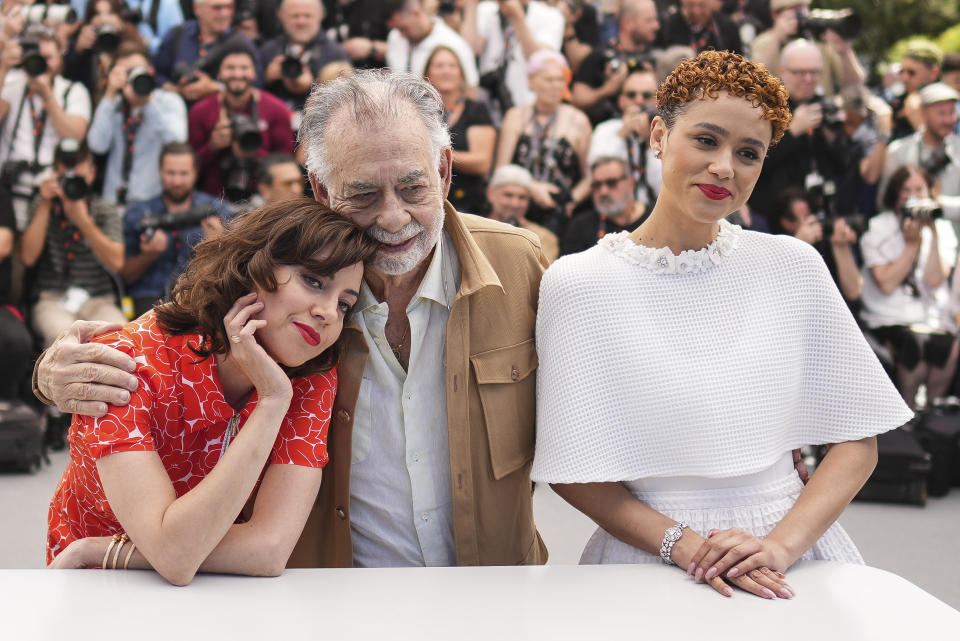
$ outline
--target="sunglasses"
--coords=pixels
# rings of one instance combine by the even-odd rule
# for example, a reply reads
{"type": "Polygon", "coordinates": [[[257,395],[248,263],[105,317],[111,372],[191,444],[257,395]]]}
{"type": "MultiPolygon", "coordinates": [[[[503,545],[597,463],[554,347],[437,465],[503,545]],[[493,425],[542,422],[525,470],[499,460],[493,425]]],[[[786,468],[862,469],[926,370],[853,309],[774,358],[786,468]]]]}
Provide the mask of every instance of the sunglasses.
{"type": "Polygon", "coordinates": [[[623,95],[630,100],[635,100],[639,96],[645,100],[649,100],[655,96],[654,92],[646,91],[640,92],[632,90],[623,91],[623,95]]]}
{"type": "Polygon", "coordinates": [[[607,189],[613,189],[617,187],[619,183],[626,179],[627,175],[622,175],[619,177],[602,180],[595,180],[591,182],[591,186],[592,190],[596,191],[605,186],[607,189]]]}

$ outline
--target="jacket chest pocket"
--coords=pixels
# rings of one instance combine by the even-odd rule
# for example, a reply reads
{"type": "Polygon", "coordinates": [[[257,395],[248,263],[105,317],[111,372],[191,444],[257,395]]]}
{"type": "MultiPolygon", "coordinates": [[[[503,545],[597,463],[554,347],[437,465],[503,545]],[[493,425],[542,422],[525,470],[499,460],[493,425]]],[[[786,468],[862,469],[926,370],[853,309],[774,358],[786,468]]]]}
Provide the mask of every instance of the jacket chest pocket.
{"type": "Polygon", "coordinates": [[[515,345],[491,350],[470,357],[478,384],[478,389],[483,411],[491,455],[493,478],[498,480],[520,468],[532,460],[534,451],[536,382],[535,371],[538,364],[534,338],[515,345]]]}

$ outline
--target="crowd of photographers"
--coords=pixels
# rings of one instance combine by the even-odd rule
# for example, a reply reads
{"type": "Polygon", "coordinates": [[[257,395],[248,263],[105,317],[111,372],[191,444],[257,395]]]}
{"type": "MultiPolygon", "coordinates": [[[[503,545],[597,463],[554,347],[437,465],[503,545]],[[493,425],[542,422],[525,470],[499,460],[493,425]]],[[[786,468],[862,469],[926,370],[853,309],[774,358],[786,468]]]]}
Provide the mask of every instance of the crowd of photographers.
{"type": "Polygon", "coordinates": [[[769,66],[789,89],[793,121],[782,141],[771,150],[749,205],[733,215],[735,222],[758,231],[790,234],[816,245],[910,405],[923,385],[929,401],[951,393],[957,367],[960,278],[951,280],[960,226],[959,56],[917,45],[872,88],[852,48],[862,26],[855,12],[812,10],[807,0],[73,0],[68,5],[3,0],[0,10],[0,356],[9,364],[0,396],[13,396],[35,353],[77,319],[116,320],[142,313],[168,292],[197,242],[221,233],[224,222],[252,207],[309,191],[294,142],[310,87],[360,68],[386,67],[427,76],[443,97],[455,151],[451,201],[457,208],[530,229],[539,236],[549,259],[588,248],[606,233],[635,229],[648,214],[661,188],[660,162],[646,146],[658,83],[679,61],[707,48],[731,49],[769,66]]]}

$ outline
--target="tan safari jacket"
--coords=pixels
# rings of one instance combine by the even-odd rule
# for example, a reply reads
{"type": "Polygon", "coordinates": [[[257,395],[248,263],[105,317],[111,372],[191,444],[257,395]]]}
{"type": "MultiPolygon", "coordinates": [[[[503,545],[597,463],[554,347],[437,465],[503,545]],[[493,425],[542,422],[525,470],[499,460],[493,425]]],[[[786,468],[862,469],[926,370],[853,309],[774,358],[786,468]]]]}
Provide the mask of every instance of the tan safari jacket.
{"type": "MultiPolygon", "coordinates": [[[[446,345],[446,384],[454,533],[457,565],[543,564],[548,554],[533,522],[532,485],[529,477],[534,451],[535,423],[535,374],[537,363],[534,336],[540,279],[546,265],[538,238],[532,233],[472,215],[460,214],[446,203],[444,224],[459,257],[461,284],[448,319],[446,345]]],[[[287,567],[349,567],[353,564],[350,519],[350,473],[353,415],[369,350],[357,326],[344,328],[338,387],[328,437],[329,458],[317,500],[287,567]]]]}

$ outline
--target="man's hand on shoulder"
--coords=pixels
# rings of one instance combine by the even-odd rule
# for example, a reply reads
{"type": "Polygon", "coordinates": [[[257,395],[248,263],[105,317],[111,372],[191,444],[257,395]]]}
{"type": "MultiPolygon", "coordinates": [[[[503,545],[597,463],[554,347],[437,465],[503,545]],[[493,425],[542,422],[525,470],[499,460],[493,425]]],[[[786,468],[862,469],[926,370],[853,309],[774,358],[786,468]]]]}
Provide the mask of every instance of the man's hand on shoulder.
{"type": "Polygon", "coordinates": [[[132,358],[116,349],[104,345],[89,342],[94,336],[119,329],[121,325],[90,321],[76,321],[69,330],[55,341],[37,363],[36,381],[39,392],[58,406],[62,411],[98,417],[107,413],[107,404],[123,405],[129,402],[131,393],[137,389],[137,379],[131,373],[136,368],[132,358]]]}

